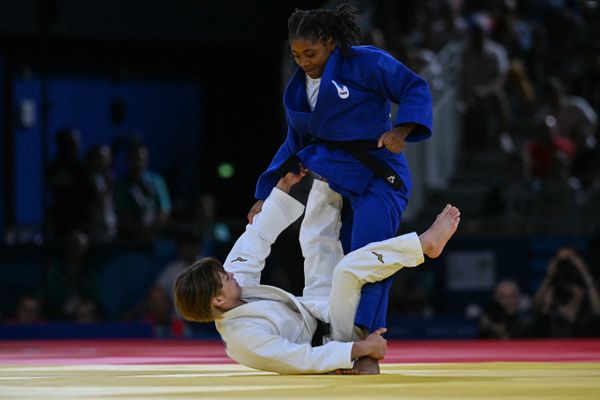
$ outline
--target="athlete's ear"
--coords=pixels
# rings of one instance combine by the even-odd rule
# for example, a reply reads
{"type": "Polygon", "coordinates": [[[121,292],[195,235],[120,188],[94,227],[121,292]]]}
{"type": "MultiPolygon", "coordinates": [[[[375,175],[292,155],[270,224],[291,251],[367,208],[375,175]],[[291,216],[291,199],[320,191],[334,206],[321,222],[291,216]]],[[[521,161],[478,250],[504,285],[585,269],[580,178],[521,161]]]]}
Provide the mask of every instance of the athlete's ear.
{"type": "Polygon", "coordinates": [[[331,51],[333,51],[335,48],[335,42],[333,38],[331,37],[327,40],[326,45],[326,47],[331,51]]]}
{"type": "Polygon", "coordinates": [[[223,303],[223,298],[219,296],[212,298],[212,305],[217,308],[219,308],[223,303]]]}

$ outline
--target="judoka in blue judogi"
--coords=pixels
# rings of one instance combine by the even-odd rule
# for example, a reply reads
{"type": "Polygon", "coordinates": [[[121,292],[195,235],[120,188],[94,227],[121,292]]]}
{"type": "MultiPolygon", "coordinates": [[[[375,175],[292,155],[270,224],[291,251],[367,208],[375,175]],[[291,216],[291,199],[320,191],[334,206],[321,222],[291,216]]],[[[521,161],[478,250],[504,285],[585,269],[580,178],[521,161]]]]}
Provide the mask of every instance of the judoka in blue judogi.
{"type": "MultiPolygon", "coordinates": [[[[283,97],[288,127],[287,137],[267,169],[258,180],[255,196],[260,200],[266,198],[279,178],[279,174],[297,166],[298,161],[310,170],[326,179],[332,189],[343,195],[351,206],[353,213],[350,251],[371,243],[396,236],[411,189],[409,169],[404,154],[391,152],[403,148],[404,141],[415,142],[428,138],[431,134],[432,116],[432,101],[428,86],[424,80],[386,52],[373,46],[351,46],[332,31],[330,35],[325,28],[311,26],[311,11],[296,11],[296,21],[293,13],[289,22],[292,53],[299,66],[289,81],[283,97]],[[397,114],[392,121],[390,101],[398,104],[397,114]],[[399,145],[395,135],[399,131],[404,133],[399,145]],[[320,59],[324,69],[319,71],[320,59]]],[[[392,280],[365,285],[355,319],[355,324],[371,331],[386,326],[386,319],[388,295],[392,280]]]]}

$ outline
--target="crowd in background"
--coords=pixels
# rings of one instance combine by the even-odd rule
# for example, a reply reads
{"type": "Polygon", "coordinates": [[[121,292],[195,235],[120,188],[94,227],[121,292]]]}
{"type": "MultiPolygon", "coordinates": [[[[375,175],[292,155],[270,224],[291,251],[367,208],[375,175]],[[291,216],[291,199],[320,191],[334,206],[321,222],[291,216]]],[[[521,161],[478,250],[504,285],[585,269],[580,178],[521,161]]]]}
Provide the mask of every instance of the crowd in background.
{"type": "MultiPolygon", "coordinates": [[[[174,208],[167,184],[161,175],[149,169],[150,153],[138,135],[127,135],[111,145],[105,144],[91,147],[82,156],[81,135],[77,129],[65,128],[56,133],[56,156],[47,164],[45,181],[47,193],[46,224],[44,230],[45,243],[48,250],[44,268],[44,283],[42,293],[24,293],[19,297],[13,317],[9,315],[6,321],[16,323],[41,323],[49,320],[72,321],[79,323],[93,323],[111,319],[147,321],[168,336],[173,329],[180,331],[181,319],[174,313],[172,287],[179,272],[205,253],[214,255],[218,250],[218,242],[228,243],[230,235],[226,226],[215,222],[215,197],[210,194],[203,194],[174,208]],[[111,312],[105,309],[106,296],[119,296],[104,284],[112,279],[100,276],[115,263],[115,270],[123,267],[117,260],[123,257],[141,274],[149,275],[152,281],[143,296],[124,308],[111,312]],[[115,153],[124,157],[126,169],[117,176],[113,162],[115,153]],[[153,264],[150,269],[135,263],[145,263],[153,264]],[[142,253],[150,253],[154,257],[145,257],[142,253]]],[[[137,286],[138,282],[132,281],[124,285],[137,286]]],[[[148,277],[139,276],[139,281],[148,281],[148,277]]],[[[118,273],[112,280],[119,279],[118,273]]]]}
{"type": "MultiPolygon", "coordinates": [[[[376,6],[365,41],[384,48],[416,72],[438,62],[435,55],[451,42],[462,44],[458,108],[463,118],[463,157],[481,151],[498,151],[506,156],[505,174],[491,179],[483,207],[485,215],[495,221],[516,221],[526,218],[551,219],[571,223],[578,217],[600,222],[600,157],[598,117],[600,102],[600,5],[591,1],[436,0],[382,1],[376,6]]],[[[174,209],[164,178],[148,169],[149,153],[141,140],[131,140],[124,150],[128,168],[123,175],[115,178],[112,163],[115,149],[108,145],[94,146],[80,159],[80,136],[74,128],[57,132],[58,153],[47,167],[46,185],[48,190],[47,234],[60,244],[47,267],[45,293],[23,295],[11,320],[25,322],[59,319],[88,322],[107,318],[97,292],[97,270],[89,264],[90,245],[123,241],[155,243],[167,234],[176,242],[177,251],[156,270],[156,278],[142,300],[122,313],[117,318],[147,320],[169,330],[178,319],[173,309],[171,287],[179,271],[202,254],[214,255],[214,198],[206,195],[194,200],[185,212],[174,209]]],[[[498,277],[491,304],[481,304],[479,336],[491,338],[600,336],[600,297],[596,288],[600,277],[597,270],[572,248],[560,248],[549,263],[546,277],[530,300],[510,276],[498,277]]],[[[403,272],[398,277],[390,303],[390,314],[433,316],[430,274],[414,280],[414,273],[403,272]]]]}
{"type": "MultiPolygon", "coordinates": [[[[444,75],[444,66],[439,64],[437,53],[450,43],[460,43],[461,68],[457,86],[459,101],[456,105],[462,116],[461,158],[467,162],[476,153],[495,151],[504,154],[504,174],[490,178],[488,192],[481,205],[484,222],[489,230],[521,231],[525,221],[532,221],[537,230],[560,229],[560,225],[579,224],[586,233],[600,222],[600,159],[598,112],[600,105],[600,45],[596,39],[600,30],[600,8],[596,2],[586,1],[489,0],[483,1],[461,0],[433,0],[400,2],[384,1],[375,13],[369,41],[385,48],[414,70],[420,71],[428,67],[444,75]]],[[[467,164],[471,168],[479,168],[477,164],[467,164]]]]}
{"type": "Polygon", "coordinates": [[[573,248],[563,246],[550,260],[543,281],[535,293],[532,303],[527,295],[522,294],[521,289],[515,281],[508,279],[501,280],[495,288],[493,301],[487,305],[481,316],[478,337],[483,338],[505,339],[538,337],[545,338],[558,337],[562,338],[575,337],[600,337],[600,295],[596,285],[597,279],[591,273],[587,264],[573,248]]]}
{"type": "Polygon", "coordinates": [[[74,231],[82,231],[95,241],[102,242],[111,242],[118,237],[128,240],[148,241],[154,239],[167,224],[172,208],[168,187],[162,176],[148,169],[150,155],[147,148],[140,139],[131,138],[125,150],[127,171],[115,181],[113,166],[113,151],[109,145],[95,146],[88,150],[82,160],[80,156],[80,149],[81,134],[75,129],[63,129],[56,134],[57,154],[46,168],[46,184],[48,191],[47,232],[49,236],[60,240],[74,231]]]}
{"type": "MultiPolygon", "coordinates": [[[[368,41],[387,50],[415,71],[432,70],[444,75],[444,66],[439,64],[438,53],[450,45],[460,45],[460,66],[457,109],[462,117],[461,161],[470,169],[483,168],[470,160],[475,153],[498,153],[504,161],[503,174],[488,173],[488,188],[481,205],[481,221],[475,225],[487,232],[532,233],[564,232],[597,233],[600,222],[600,135],[597,112],[600,108],[600,44],[596,39],[600,30],[600,6],[594,1],[513,1],[509,0],[459,1],[434,0],[401,2],[383,1],[373,14],[368,41]]],[[[548,276],[536,294],[532,305],[511,276],[498,276],[493,303],[470,317],[481,318],[480,337],[535,337],[600,335],[596,285],[600,283],[597,260],[587,264],[582,257],[593,257],[593,250],[579,256],[572,250],[561,249],[555,258],[564,258],[558,273],[555,266],[548,267],[548,276]],[[528,315],[516,321],[516,308],[500,300],[506,292],[517,293],[522,302],[518,312],[528,315]],[[545,298],[544,306],[539,299],[543,288],[545,298]]],[[[435,286],[431,271],[404,271],[396,277],[389,308],[395,313],[428,317],[436,313],[431,304],[435,286]]],[[[590,247],[598,244],[592,240],[590,247]]]]}

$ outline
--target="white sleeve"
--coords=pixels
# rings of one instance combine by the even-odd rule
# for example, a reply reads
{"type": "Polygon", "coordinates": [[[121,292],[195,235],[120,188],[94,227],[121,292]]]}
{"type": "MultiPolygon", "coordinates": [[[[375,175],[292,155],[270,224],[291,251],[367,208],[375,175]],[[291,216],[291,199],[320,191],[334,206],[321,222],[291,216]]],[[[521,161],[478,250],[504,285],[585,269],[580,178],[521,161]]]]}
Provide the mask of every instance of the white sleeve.
{"type": "Polygon", "coordinates": [[[271,247],[281,232],[302,215],[305,206],[281,190],[274,188],[264,203],[261,212],[255,215],[252,224],[247,225],[244,233],[239,237],[226,259],[224,266],[226,270],[235,274],[237,280],[241,286],[260,284],[260,275],[266,259],[270,253],[271,247]]]}
{"type": "Polygon", "coordinates": [[[296,344],[279,335],[268,332],[261,325],[248,323],[241,327],[236,327],[235,337],[225,338],[227,355],[241,364],[258,369],[283,374],[297,374],[324,373],[340,368],[351,368],[353,364],[351,357],[353,343],[329,342],[321,346],[313,347],[309,344],[296,344]]]}

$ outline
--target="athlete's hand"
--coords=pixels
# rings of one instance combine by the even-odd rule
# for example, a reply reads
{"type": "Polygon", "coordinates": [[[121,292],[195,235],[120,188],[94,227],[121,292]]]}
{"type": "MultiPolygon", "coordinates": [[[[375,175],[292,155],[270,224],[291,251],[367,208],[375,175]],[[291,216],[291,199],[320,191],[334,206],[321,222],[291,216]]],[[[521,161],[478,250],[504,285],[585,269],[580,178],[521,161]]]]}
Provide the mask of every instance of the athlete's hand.
{"type": "Polygon", "coordinates": [[[382,327],[371,333],[364,341],[366,343],[369,350],[368,356],[379,360],[383,359],[387,350],[387,340],[380,336],[387,332],[387,329],[382,327]]]}
{"type": "MultiPolygon", "coordinates": [[[[308,174],[308,170],[301,164],[299,164],[299,171],[297,174],[292,172],[288,172],[284,177],[280,178],[276,186],[279,189],[288,194],[291,189],[291,187],[300,181],[308,174]]],[[[252,223],[255,215],[262,211],[262,207],[264,203],[264,200],[258,200],[252,207],[247,215],[247,219],[249,223],[252,223]]]]}
{"type": "Polygon", "coordinates": [[[303,179],[307,175],[308,171],[302,164],[298,164],[299,171],[297,174],[293,172],[288,172],[284,177],[280,178],[276,186],[279,189],[288,194],[291,189],[291,187],[303,179]]]}
{"type": "Polygon", "coordinates": [[[393,153],[397,154],[403,151],[405,144],[405,139],[412,131],[416,126],[416,124],[406,124],[404,125],[399,125],[394,128],[393,129],[382,134],[378,141],[378,147],[380,148],[384,147],[393,153]]]}
{"type": "Polygon", "coordinates": [[[264,200],[258,200],[252,207],[247,215],[248,222],[251,223],[253,222],[253,219],[255,215],[262,211],[262,207],[264,202],[264,200]]]}

